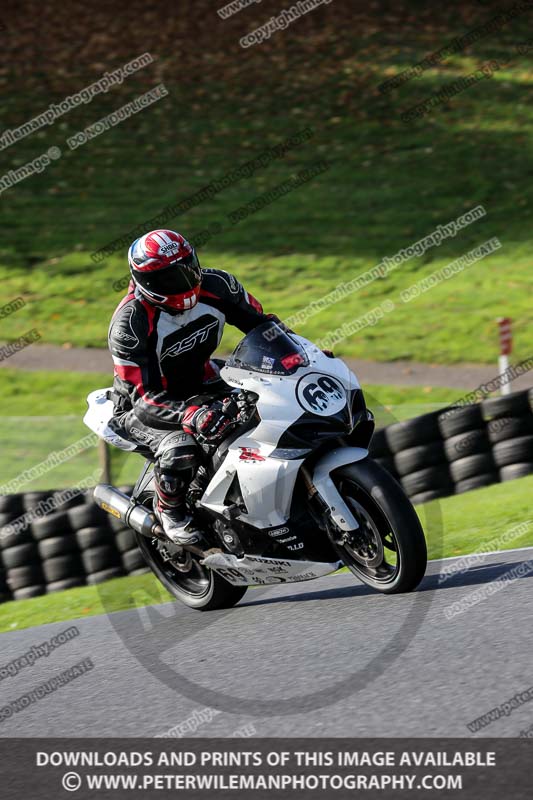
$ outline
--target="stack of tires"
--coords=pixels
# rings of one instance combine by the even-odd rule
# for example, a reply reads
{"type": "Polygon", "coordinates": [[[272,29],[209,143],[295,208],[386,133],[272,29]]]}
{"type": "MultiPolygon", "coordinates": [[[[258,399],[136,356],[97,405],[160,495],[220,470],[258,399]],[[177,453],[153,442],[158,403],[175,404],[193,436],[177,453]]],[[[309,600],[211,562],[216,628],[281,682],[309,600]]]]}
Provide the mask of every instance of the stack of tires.
{"type": "Polygon", "coordinates": [[[375,432],[369,448],[370,455],[400,482],[413,503],[423,503],[433,499],[461,493],[533,473],[533,389],[487,399],[477,404],[453,407],[423,415],[403,422],[395,423],[375,432]]]}
{"type": "Polygon", "coordinates": [[[385,469],[398,481],[399,477],[394,461],[394,457],[386,438],[386,428],[375,430],[370,443],[369,449],[369,453],[372,458],[385,469]]]}
{"type": "MultiPolygon", "coordinates": [[[[78,508],[84,508],[83,497],[79,496],[70,501],[62,504],[57,510],[31,522],[31,534],[38,552],[44,579],[44,590],[49,593],[60,591],[82,585],[85,583],[80,553],[75,534],[75,529],[71,523],[69,515],[72,511],[78,508]]],[[[26,510],[31,510],[32,506],[46,497],[41,493],[31,493],[35,496],[29,500],[29,495],[25,495],[26,510]]]]}
{"type": "Polygon", "coordinates": [[[425,415],[390,425],[385,430],[385,437],[390,450],[393,454],[395,468],[405,492],[413,503],[420,503],[454,494],[454,487],[449,464],[445,454],[443,442],[438,422],[439,412],[433,412],[425,415]]]}
{"type": "Polygon", "coordinates": [[[458,494],[499,482],[499,476],[492,452],[488,433],[479,403],[462,407],[453,407],[440,413],[438,420],[439,428],[443,439],[445,455],[449,463],[450,472],[455,485],[455,493],[458,494]]]}
{"type": "MultiPolygon", "coordinates": [[[[6,496],[0,496],[0,531],[20,514],[22,509],[22,505],[18,495],[8,495],[6,496]]],[[[7,574],[4,562],[2,556],[2,552],[0,549],[0,603],[12,599],[12,595],[11,590],[7,582],[7,574]]],[[[2,548],[5,539],[0,538],[0,548],[2,548]]]]}
{"type": "MultiPolygon", "coordinates": [[[[125,526],[120,520],[110,516],[109,523],[114,533],[115,545],[120,557],[123,570],[130,575],[142,574],[150,571],[136,543],[135,535],[133,531],[125,526]]],[[[133,486],[123,486],[118,489],[126,494],[131,494],[133,486]]]]}
{"type": "MultiPolygon", "coordinates": [[[[57,506],[57,510],[37,516],[24,529],[17,532],[10,531],[9,525],[25,513],[34,511],[41,503],[63,494],[59,492],[30,492],[23,494],[0,496],[0,602],[12,599],[23,599],[85,585],[97,584],[115,577],[149,571],[136,544],[134,534],[119,521],[108,515],[95,505],[91,493],[79,495],[57,506]]],[[[130,487],[122,487],[123,491],[131,492],[130,487]]]]}
{"type": "MultiPolygon", "coordinates": [[[[11,593],[9,587],[7,583],[7,578],[5,570],[3,566],[0,566],[0,603],[2,603],[12,599],[11,593]]],[[[1,563],[1,556],[0,558],[0,565],[1,563]]]]}
{"type": "Polygon", "coordinates": [[[481,404],[481,410],[488,433],[488,438],[491,444],[495,467],[498,472],[499,480],[506,481],[525,476],[533,472],[533,390],[527,390],[484,400],[481,404]]]}
{"type": "Polygon", "coordinates": [[[29,526],[19,533],[8,533],[10,524],[32,507],[32,496],[39,495],[36,504],[42,496],[41,493],[29,493],[27,502],[26,495],[19,494],[3,496],[0,500],[2,511],[0,518],[0,542],[2,566],[5,572],[5,579],[10,595],[10,599],[25,599],[45,593],[45,581],[37,544],[33,537],[29,526]]]}
{"type": "Polygon", "coordinates": [[[93,503],[68,510],[69,521],[75,532],[75,537],[80,554],[85,582],[90,585],[97,584],[124,574],[119,554],[115,545],[113,533],[109,523],[108,515],[93,503]]]}

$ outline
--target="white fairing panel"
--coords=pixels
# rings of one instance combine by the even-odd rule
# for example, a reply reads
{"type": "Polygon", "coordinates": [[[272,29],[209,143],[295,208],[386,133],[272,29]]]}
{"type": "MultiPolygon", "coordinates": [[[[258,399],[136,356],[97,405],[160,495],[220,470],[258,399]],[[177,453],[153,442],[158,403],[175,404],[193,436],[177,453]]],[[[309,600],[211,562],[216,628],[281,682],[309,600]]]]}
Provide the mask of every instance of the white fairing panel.
{"type": "Polygon", "coordinates": [[[356,529],[360,526],[334,484],[330,473],[337,468],[362,460],[368,456],[368,450],[357,447],[340,447],[326,453],[316,464],[313,474],[313,484],[328,507],[330,515],[339,529],[346,531],[351,531],[356,529]]]}
{"type": "Polygon", "coordinates": [[[85,425],[102,439],[112,445],[124,450],[131,451],[136,449],[137,445],[120,436],[109,427],[109,422],[113,416],[114,412],[113,402],[107,398],[107,392],[111,390],[111,387],[92,391],[87,397],[88,409],[83,419],[85,425]]]}
{"type": "MultiPolygon", "coordinates": [[[[223,463],[210,482],[201,500],[203,506],[221,514],[226,506],[225,497],[236,474],[237,475],[248,513],[239,515],[238,519],[260,529],[281,525],[288,521],[295,482],[304,458],[284,459],[270,457],[283,434],[305,411],[322,417],[337,413],[345,407],[351,391],[360,388],[356,377],[341,360],[327,357],[314,345],[302,337],[294,336],[304,348],[309,360],[309,366],[302,366],[292,375],[281,376],[228,366],[222,367],[221,376],[230,386],[258,393],[257,409],[261,420],[255,429],[247,432],[233,442],[223,463]]],[[[357,526],[348,508],[344,507],[341,514],[345,527],[352,529],[357,526]]],[[[329,498],[328,507],[336,504],[329,498]]]]}
{"type": "Polygon", "coordinates": [[[336,413],[346,406],[348,393],[360,387],[356,377],[340,359],[327,357],[313,344],[302,337],[293,336],[305,349],[310,362],[308,367],[300,367],[293,375],[279,376],[226,366],[221,369],[221,377],[229,384],[235,387],[259,393],[258,411],[262,421],[253,434],[257,441],[276,446],[283,432],[306,411],[323,417],[336,413]],[[323,390],[319,382],[325,380],[326,390],[323,390]]]}
{"type": "Polygon", "coordinates": [[[225,460],[209,484],[201,501],[203,506],[221,514],[226,506],[225,498],[236,473],[238,477],[248,513],[238,518],[260,529],[281,525],[286,522],[289,516],[293,490],[299,468],[304,460],[291,460],[269,459],[268,455],[275,448],[271,445],[264,445],[248,434],[234,441],[230,447],[225,460]],[[243,458],[243,454],[252,449],[256,454],[256,460],[252,460],[247,456],[243,458]]]}
{"type": "Polygon", "coordinates": [[[207,556],[201,563],[216,571],[229,582],[235,585],[269,585],[280,583],[305,581],[320,577],[335,571],[342,565],[341,561],[332,563],[303,561],[268,558],[257,556],[247,556],[240,558],[224,552],[207,556]]]}

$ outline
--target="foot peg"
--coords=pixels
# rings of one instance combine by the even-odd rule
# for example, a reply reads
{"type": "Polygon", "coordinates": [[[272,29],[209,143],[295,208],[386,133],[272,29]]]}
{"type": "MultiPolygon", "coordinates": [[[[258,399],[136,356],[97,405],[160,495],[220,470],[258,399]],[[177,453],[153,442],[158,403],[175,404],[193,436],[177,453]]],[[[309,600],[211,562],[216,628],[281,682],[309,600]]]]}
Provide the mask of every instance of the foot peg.
{"type": "Polygon", "coordinates": [[[199,543],[202,538],[201,533],[194,524],[191,517],[184,514],[181,509],[165,508],[160,507],[156,497],[154,499],[154,513],[169,540],[174,544],[180,546],[190,545],[199,543]]]}

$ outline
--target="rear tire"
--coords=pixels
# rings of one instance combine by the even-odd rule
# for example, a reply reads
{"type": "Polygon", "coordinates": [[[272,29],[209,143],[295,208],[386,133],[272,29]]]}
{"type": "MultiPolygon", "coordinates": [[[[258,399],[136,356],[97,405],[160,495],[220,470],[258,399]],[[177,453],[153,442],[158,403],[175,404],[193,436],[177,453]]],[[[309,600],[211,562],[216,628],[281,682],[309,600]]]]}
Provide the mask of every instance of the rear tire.
{"type": "MultiPolygon", "coordinates": [[[[235,586],[229,583],[216,573],[211,570],[201,566],[194,556],[192,563],[194,570],[194,576],[177,570],[170,562],[164,560],[158,546],[158,541],[155,537],[151,539],[132,530],[136,543],[144,558],[146,565],[143,571],[148,567],[172,595],[189,607],[201,611],[207,611],[232,607],[238,603],[247,591],[248,586],[235,586]]],[[[137,500],[148,508],[152,508],[153,492],[148,486],[143,492],[138,495],[137,500]]]]}
{"type": "MultiPolygon", "coordinates": [[[[143,556],[146,564],[170,593],[179,600],[191,608],[202,611],[207,611],[232,607],[238,603],[247,591],[248,586],[236,586],[228,582],[219,575],[211,570],[201,566],[194,556],[192,561],[195,577],[191,578],[188,573],[183,573],[172,567],[171,562],[165,561],[162,556],[157,545],[158,540],[148,538],[134,531],[135,541],[143,556]],[[197,591],[190,591],[196,587],[197,591]]],[[[147,489],[137,498],[145,507],[152,508],[153,492],[147,489]]]]}
{"type": "Polygon", "coordinates": [[[365,566],[348,553],[342,545],[334,545],[346,566],[364,583],[382,593],[390,594],[410,592],[416,588],[424,576],[427,564],[427,549],[423,530],[415,510],[399,484],[382,468],[371,459],[367,458],[338,469],[332,475],[341,494],[358,520],[370,519],[376,531],[380,535],[383,548],[383,560],[373,568],[365,566]],[[395,551],[396,565],[389,565],[386,561],[386,550],[395,551]]]}
{"type": "Polygon", "coordinates": [[[236,586],[229,583],[219,575],[211,570],[201,566],[193,557],[192,565],[190,573],[182,573],[175,569],[169,561],[165,562],[158,550],[156,539],[149,539],[137,533],[136,538],[138,546],[142,553],[146,562],[152,571],[169,592],[176,598],[191,608],[202,611],[207,611],[231,607],[237,604],[247,591],[248,586],[236,586]]]}

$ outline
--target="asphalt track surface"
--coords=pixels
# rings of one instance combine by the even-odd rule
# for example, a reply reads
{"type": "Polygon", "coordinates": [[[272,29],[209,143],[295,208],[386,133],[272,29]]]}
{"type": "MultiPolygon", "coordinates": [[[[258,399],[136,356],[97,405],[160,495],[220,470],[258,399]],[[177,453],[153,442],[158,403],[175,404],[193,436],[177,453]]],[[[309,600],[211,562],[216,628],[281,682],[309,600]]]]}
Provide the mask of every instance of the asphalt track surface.
{"type": "MultiPolygon", "coordinates": [[[[197,721],[196,737],[231,736],[243,726],[252,726],[256,736],[436,736],[472,736],[467,723],[533,685],[532,661],[533,569],[451,620],[446,618],[444,609],[533,558],[533,547],[484,556],[483,561],[443,582],[438,574],[452,561],[432,562],[419,592],[410,595],[387,597],[372,592],[345,573],[310,582],[250,590],[236,609],[201,614],[176,603],[1,634],[0,667],[75,623],[81,634],[18,673],[0,680],[0,708],[87,656],[94,662],[94,669],[0,723],[0,737],[158,736],[185,721],[219,697],[219,712],[209,721],[197,721]]],[[[533,724],[533,703],[526,703],[481,730],[476,736],[516,736],[533,724]]]]}

